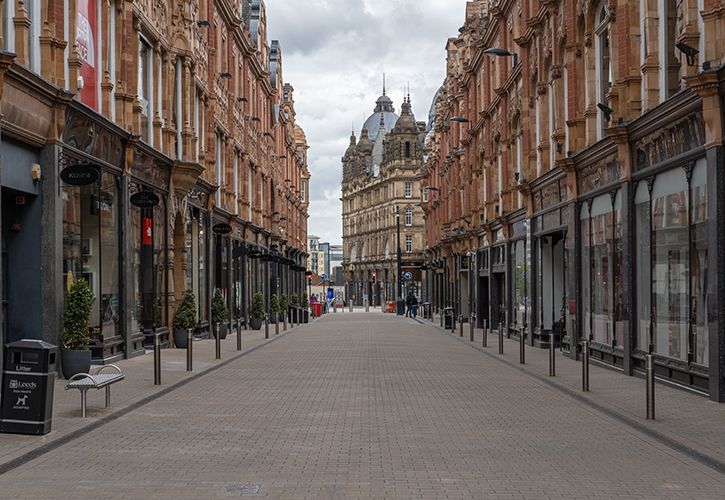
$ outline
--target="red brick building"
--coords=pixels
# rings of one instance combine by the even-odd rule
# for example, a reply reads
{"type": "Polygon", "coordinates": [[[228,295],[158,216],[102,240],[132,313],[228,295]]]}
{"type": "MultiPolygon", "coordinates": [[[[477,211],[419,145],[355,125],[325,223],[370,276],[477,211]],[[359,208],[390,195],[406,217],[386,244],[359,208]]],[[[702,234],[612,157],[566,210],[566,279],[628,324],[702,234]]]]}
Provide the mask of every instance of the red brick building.
{"type": "Polygon", "coordinates": [[[428,256],[428,297],[437,308],[452,306],[464,321],[471,317],[543,347],[553,339],[576,358],[580,339],[590,339],[593,356],[630,374],[642,369],[646,353],[654,354],[658,375],[708,394],[713,400],[725,401],[725,297],[719,285],[725,278],[725,260],[717,249],[722,245],[723,155],[722,104],[725,52],[721,39],[725,26],[721,2],[708,0],[675,2],[475,0],[468,3],[460,36],[448,40],[447,77],[436,98],[434,127],[427,139],[429,159],[422,173],[428,256]]]}

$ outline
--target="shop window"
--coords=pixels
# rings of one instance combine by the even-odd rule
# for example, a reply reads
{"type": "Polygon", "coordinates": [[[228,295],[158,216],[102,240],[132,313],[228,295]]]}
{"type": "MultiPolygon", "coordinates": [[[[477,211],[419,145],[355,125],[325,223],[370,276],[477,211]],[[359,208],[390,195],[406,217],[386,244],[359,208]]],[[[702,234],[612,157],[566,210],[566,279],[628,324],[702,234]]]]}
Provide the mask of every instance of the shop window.
{"type": "Polygon", "coordinates": [[[676,169],[657,176],[652,192],[652,231],[654,307],[655,314],[654,347],[656,353],[680,359],[686,359],[687,355],[688,285],[689,249],[686,243],[688,239],[687,209],[688,197],[685,173],[682,169],[676,169]]]}
{"type": "Polygon", "coordinates": [[[636,195],[638,254],[637,268],[645,267],[649,272],[649,277],[644,272],[641,278],[649,278],[650,288],[637,294],[642,304],[638,309],[637,347],[643,350],[651,348],[657,354],[707,366],[709,353],[707,314],[707,191],[706,159],[701,159],[689,170],[678,168],[659,175],[653,181],[650,194],[648,183],[640,182],[636,195]],[[648,292],[649,298],[641,297],[648,292]]]}
{"type": "Polygon", "coordinates": [[[590,302],[585,309],[584,321],[589,324],[585,328],[588,338],[603,344],[622,347],[616,340],[624,332],[616,332],[615,319],[621,306],[621,294],[615,295],[616,287],[621,288],[621,256],[615,250],[615,234],[621,233],[621,200],[619,191],[614,196],[610,193],[597,197],[583,207],[581,216],[583,248],[582,255],[583,303],[590,302]]]}
{"type": "MultiPolygon", "coordinates": [[[[144,208],[132,207],[130,213],[131,253],[130,257],[133,276],[131,286],[134,297],[132,304],[131,313],[132,332],[138,333],[167,325],[166,310],[166,276],[165,199],[161,196],[161,202],[153,208],[144,208]]],[[[131,191],[136,192],[142,189],[139,185],[134,184],[131,191]]]]}
{"type": "Polygon", "coordinates": [[[95,297],[89,324],[96,334],[106,339],[120,335],[119,286],[119,213],[117,177],[103,172],[100,183],[78,187],[63,185],[62,196],[64,206],[63,219],[63,262],[64,282],[68,282],[71,276],[75,279],[86,279],[95,297]]]}
{"type": "Polygon", "coordinates": [[[527,273],[526,250],[526,240],[519,240],[511,244],[511,256],[514,268],[513,285],[513,301],[512,305],[513,309],[513,323],[516,328],[521,328],[526,326],[527,299],[527,273]]]}

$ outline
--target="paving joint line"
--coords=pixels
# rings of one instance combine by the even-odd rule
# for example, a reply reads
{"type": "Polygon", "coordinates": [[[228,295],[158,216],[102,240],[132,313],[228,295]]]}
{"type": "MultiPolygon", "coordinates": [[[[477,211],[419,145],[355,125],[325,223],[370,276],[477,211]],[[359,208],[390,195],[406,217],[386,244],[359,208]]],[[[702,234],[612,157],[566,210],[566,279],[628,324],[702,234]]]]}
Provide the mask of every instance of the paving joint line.
{"type": "MultiPolygon", "coordinates": [[[[532,372],[521,366],[488,351],[478,346],[456,336],[453,339],[477,351],[498,362],[549,386],[587,406],[592,409],[618,421],[677,452],[681,453],[705,466],[725,475],[725,462],[704,453],[648,427],[641,423],[619,412],[594,401],[582,395],[570,388],[562,385],[542,375],[532,372]]],[[[433,327],[437,333],[450,337],[449,330],[444,329],[432,322],[423,322],[416,319],[420,324],[433,327]]]]}
{"type": "Polygon", "coordinates": [[[108,424],[148,404],[214,372],[285,337],[297,329],[293,328],[288,331],[277,335],[265,342],[235,355],[215,365],[160,390],[126,406],[88,425],[84,426],[26,453],[0,464],[0,476],[30,462],[52,451],[108,424]]]}

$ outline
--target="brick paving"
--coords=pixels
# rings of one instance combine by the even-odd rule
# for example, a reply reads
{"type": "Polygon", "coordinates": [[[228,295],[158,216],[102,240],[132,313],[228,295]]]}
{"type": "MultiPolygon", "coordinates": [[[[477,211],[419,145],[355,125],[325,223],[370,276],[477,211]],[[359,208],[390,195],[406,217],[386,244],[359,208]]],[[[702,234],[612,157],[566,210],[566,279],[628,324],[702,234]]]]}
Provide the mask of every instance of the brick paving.
{"type": "MultiPolygon", "coordinates": [[[[495,358],[496,342],[492,336],[487,355],[434,326],[371,309],[371,313],[331,314],[125,414],[1,476],[0,489],[7,498],[163,498],[183,499],[252,497],[289,499],[390,498],[722,498],[725,476],[711,467],[540,379],[545,353],[528,350],[529,363],[523,371],[517,366],[518,352],[511,341],[503,361],[495,358]]],[[[667,428],[683,442],[694,427],[716,436],[719,429],[705,422],[683,426],[674,407],[686,400],[693,419],[725,416],[724,407],[680,391],[661,389],[661,399],[674,398],[676,403],[660,405],[661,419],[651,425],[667,428]]],[[[635,395],[642,381],[592,366],[592,399],[597,401],[620,391],[603,389],[613,384],[635,395]]],[[[564,387],[578,364],[560,358],[558,383],[564,387]]],[[[632,394],[610,404],[623,415],[632,394]]],[[[631,419],[641,418],[633,408],[631,419]]],[[[719,447],[716,441],[706,451],[719,447]]]]}

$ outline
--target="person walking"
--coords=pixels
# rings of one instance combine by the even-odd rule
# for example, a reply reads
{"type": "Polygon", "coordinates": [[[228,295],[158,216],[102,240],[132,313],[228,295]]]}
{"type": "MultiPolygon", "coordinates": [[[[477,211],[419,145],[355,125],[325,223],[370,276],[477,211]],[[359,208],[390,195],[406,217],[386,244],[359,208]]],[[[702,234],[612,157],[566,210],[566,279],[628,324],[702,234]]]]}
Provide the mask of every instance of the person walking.
{"type": "Polygon", "coordinates": [[[413,303],[415,299],[412,293],[408,293],[407,297],[406,298],[406,312],[405,316],[407,317],[411,317],[413,303]]]}
{"type": "Polygon", "coordinates": [[[412,298],[411,305],[411,309],[412,317],[417,319],[417,315],[418,305],[419,304],[417,296],[415,294],[411,294],[412,298]]]}

